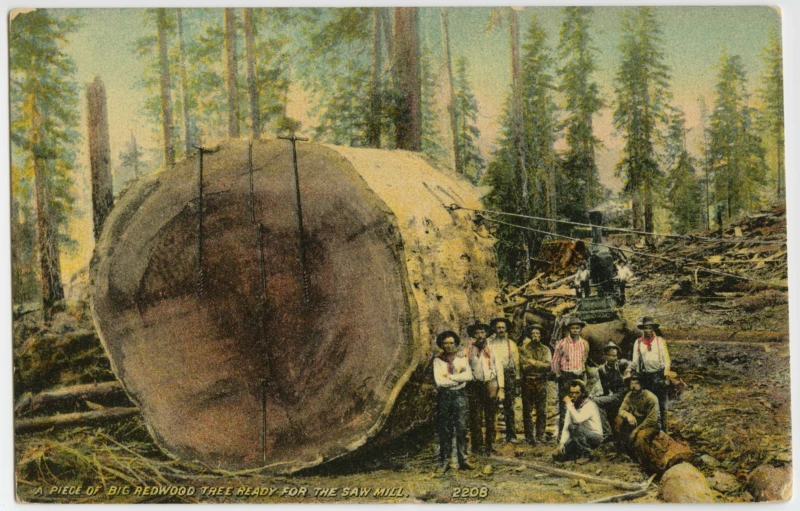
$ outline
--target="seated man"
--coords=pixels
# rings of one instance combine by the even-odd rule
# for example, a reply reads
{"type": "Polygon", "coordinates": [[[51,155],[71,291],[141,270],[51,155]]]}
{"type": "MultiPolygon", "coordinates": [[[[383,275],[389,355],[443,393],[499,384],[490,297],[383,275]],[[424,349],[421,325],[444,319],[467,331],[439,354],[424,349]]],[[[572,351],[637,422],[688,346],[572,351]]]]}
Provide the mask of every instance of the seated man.
{"type": "Polygon", "coordinates": [[[658,431],[660,427],[658,398],[651,392],[642,388],[639,374],[634,372],[627,378],[629,390],[620,407],[614,424],[619,447],[623,450],[630,453],[637,435],[643,430],[650,429],[658,431]]]}
{"type": "Polygon", "coordinates": [[[582,380],[573,380],[569,385],[569,391],[563,400],[566,404],[567,410],[557,453],[553,455],[553,461],[563,461],[591,456],[591,452],[603,442],[603,429],[599,411],[595,403],[588,398],[586,387],[582,380]]]}

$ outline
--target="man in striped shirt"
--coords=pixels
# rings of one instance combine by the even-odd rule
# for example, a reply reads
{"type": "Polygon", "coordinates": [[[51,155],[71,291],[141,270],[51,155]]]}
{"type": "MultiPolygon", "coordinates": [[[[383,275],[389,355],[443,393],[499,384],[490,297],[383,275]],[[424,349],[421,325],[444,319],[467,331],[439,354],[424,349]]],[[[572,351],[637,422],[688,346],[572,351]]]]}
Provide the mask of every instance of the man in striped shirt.
{"type": "Polygon", "coordinates": [[[558,388],[559,418],[559,440],[563,429],[566,405],[563,398],[568,395],[570,383],[575,380],[581,380],[585,382],[585,364],[589,354],[589,343],[579,335],[586,323],[574,316],[568,316],[563,325],[569,334],[557,342],[554,351],[551,363],[551,369],[557,378],[558,388]]]}
{"type": "Polygon", "coordinates": [[[494,453],[493,444],[495,433],[495,422],[497,411],[497,400],[504,400],[504,373],[501,365],[493,350],[487,342],[487,336],[493,331],[489,325],[477,321],[467,328],[468,335],[476,340],[467,346],[465,350],[472,374],[473,380],[468,385],[470,441],[473,455],[482,451],[487,455],[494,453]],[[481,430],[481,420],[483,420],[485,431],[485,438],[481,430]]]}

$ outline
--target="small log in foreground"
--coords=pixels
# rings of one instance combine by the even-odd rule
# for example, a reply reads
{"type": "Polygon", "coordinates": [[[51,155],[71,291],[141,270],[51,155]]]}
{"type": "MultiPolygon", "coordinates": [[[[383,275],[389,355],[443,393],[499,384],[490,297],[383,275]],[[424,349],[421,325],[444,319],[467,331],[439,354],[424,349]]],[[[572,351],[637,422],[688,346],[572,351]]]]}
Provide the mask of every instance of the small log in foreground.
{"type": "Polygon", "coordinates": [[[529,463],[507,458],[492,455],[489,459],[498,463],[519,466],[523,466],[538,471],[572,479],[579,479],[594,483],[603,484],[622,489],[636,491],[646,489],[649,485],[649,481],[642,484],[632,483],[611,479],[603,478],[591,475],[533,463],[529,463]]]}
{"type": "Polygon", "coordinates": [[[139,413],[139,409],[135,407],[119,407],[90,412],[63,414],[52,416],[15,420],[15,433],[20,434],[44,430],[54,427],[82,426],[102,424],[133,416],[139,413]]]}
{"type": "Polygon", "coordinates": [[[52,406],[75,402],[79,400],[88,400],[102,404],[107,404],[111,401],[120,399],[125,396],[124,390],[119,382],[115,381],[104,382],[72,386],[42,392],[34,396],[29,395],[22,398],[15,408],[15,415],[22,415],[35,412],[52,406]]]}
{"type": "Polygon", "coordinates": [[[650,489],[650,485],[655,477],[655,473],[643,486],[641,489],[598,499],[588,502],[591,503],[610,503],[621,502],[635,499],[646,495],[650,489]]]}
{"type": "Polygon", "coordinates": [[[703,475],[697,468],[688,463],[679,463],[665,472],[661,478],[659,495],[664,502],[675,503],[690,503],[715,502],[716,500],[703,475]]]}
{"type": "Polygon", "coordinates": [[[750,473],[747,487],[748,491],[752,494],[756,502],[764,502],[787,501],[792,497],[792,466],[788,465],[781,467],[774,467],[767,465],[761,465],[750,473]]]}
{"type": "Polygon", "coordinates": [[[662,431],[648,428],[639,431],[633,443],[635,460],[648,472],[659,474],[664,472],[673,466],[685,462],[690,463],[695,459],[696,455],[687,445],[677,441],[662,431]]]}

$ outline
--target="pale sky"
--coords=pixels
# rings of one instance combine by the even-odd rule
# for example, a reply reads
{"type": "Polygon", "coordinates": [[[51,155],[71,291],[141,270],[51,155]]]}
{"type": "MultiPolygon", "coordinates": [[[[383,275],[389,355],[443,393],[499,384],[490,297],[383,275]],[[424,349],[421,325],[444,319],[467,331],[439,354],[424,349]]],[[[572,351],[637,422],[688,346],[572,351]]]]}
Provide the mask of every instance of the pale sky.
{"type": "MultiPolygon", "coordinates": [[[[767,6],[737,7],[656,7],[656,16],[661,27],[665,62],[671,69],[671,89],[675,105],[685,111],[689,131],[689,150],[697,154],[700,131],[700,97],[711,107],[716,74],[715,67],[724,48],[732,55],[741,56],[752,91],[756,88],[763,64],[760,57],[770,27],[780,28],[780,15],[776,9],[767,6]]],[[[72,35],[67,50],[77,64],[77,83],[86,84],[98,74],[105,83],[108,100],[112,161],[117,166],[119,154],[133,133],[143,148],[155,151],[160,147],[157,126],[140,112],[146,95],[137,83],[145,64],[133,53],[133,42],[139,37],[152,34],[154,29],[144,26],[144,11],[140,9],[81,9],[81,28],[72,35]]],[[[488,160],[497,138],[502,107],[510,86],[510,47],[505,23],[490,33],[486,28],[491,7],[450,8],[451,50],[454,58],[465,57],[469,64],[469,81],[479,105],[478,127],[481,132],[479,146],[488,160]]],[[[607,146],[597,154],[602,183],[617,191],[622,183],[614,176],[614,167],[619,160],[622,140],[614,135],[612,126],[613,78],[619,63],[619,7],[596,7],[591,19],[593,40],[598,49],[598,70],[594,76],[609,106],[595,118],[596,134],[607,146]]],[[[562,18],[562,7],[529,7],[518,11],[523,46],[532,14],[536,15],[547,34],[549,46],[555,51],[562,18]]],[[[432,51],[441,71],[441,24],[439,8],[420,8],[420,39],[432,51]]],[[[310,128],[306,93],[296,86],[290,90],[289,115],[304,121],[304,128],[310,128]]],[[[88,262],[92,250],[90,238],[78,252],[65,257],[65,274],[88,262]]],[[[72,227],[73,235],[83,241],[91,231],[91,215],[84,214],[72,227]]],[[[79,205],[86,214],[89,204],[89,184],[84,180],[78,185],[79,205]]],[[[200,12],[184,12],[188,38],[200,12]]],[[[81,91],[81,129],[85,132],[85,99],[81,91]]],[[[83,146],[81,160],[88,176],[88,157],[83,146]]],[[[214,12],[203,15],[214,17],[214,12]]]]}

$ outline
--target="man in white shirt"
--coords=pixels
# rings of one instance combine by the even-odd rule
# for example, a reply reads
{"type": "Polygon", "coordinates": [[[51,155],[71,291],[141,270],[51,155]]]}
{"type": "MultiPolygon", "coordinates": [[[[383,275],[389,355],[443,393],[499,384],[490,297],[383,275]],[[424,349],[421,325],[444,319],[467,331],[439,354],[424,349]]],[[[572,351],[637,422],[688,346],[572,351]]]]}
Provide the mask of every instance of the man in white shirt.
{"type": "Polygon", "coordinates": [[[581,380],[575,380],[569,384],[569,393],[563,399],[566,404],[567,411],[557,452],[553,456],[553,461],[563,461],[592,456],[592,450],[599,446],[604,440],[602,422],[599,411],[595,403],[588,398],[585,383],[581,380]]]}
{"type": "Polygon", "coordinates": [[[643,335],[634,342],[631,366],[632,370],[640,374],[642,387],[655,395],[659,401],[660,421],[662,431],[667,432],[666,423],[667,390],[666,373],[670,371],[671,360],[664,339],[656,335],[655,331],[661,326],[654,321],[652,317],[645,316],[637,327],[642,331],[643,335]]]}
{"type": "Polygon", "coordinates": [[[472,372],[473,380],[468,386],[469,412],[469,424],[472,453],[484,452],[487,456],[495,452],[492,445],[495,437],[495,422],[497,411],[497,400],[504,400],[504,373],[501,365],[493,350],[487,342],[487,337],[492,331],[491,327],[478,320],[467,328],[467,334],[475,340],[464,349],[472,372]],[[483,421],[485,430],[485,438],[481,430],[481,421],[483,421]]]}
{"type": "Polygon", "coordinates": [[[512,324],[505,318],[499,317],[491,320],[490,326],[496,333],[487,341],[503,369],[505,389],[503,404],[503,411],[506,429],[505,434],[505,442],[517,444],[522,442],[516,438],[514,404],[518,394],[520,373],[520,362],[517,344],[509,337],[508,333],[512,324]]]}
{"type": "Polygon", "coordinates": [[[456,441],[456,452],[459,469],[470,469],[475,468],[467,461],[466,450],[466,433],[467,409],[466,382],[472,381],[472,373],[466,357],[463,353],[457,354],[456,349],[460,342],[460,338],[454,331],[444,331],[436,337],[436,344],[442,351],[433,361],[434,380],[437,390],[436,420],[439,443],[439,469],[441,473],[449,470],[452,457],[453,437],[456,441]]]}

